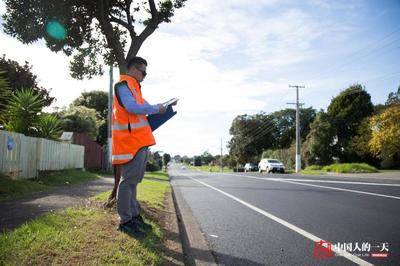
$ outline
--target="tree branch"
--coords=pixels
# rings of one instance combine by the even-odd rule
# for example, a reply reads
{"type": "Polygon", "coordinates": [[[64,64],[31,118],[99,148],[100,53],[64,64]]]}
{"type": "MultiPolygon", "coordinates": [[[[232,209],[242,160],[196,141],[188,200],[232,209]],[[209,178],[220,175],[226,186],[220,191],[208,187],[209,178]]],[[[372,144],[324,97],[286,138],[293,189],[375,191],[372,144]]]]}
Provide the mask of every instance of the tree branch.
{"type": "Polygon", "coordinates": [[[108,16],[109,12],[109,0],[97,0],[98,8],[96,16],[105,35],[107,40],[108,45],[111,47],[114,53],[119,67],[120,73],[125,73],[127,65],[124,55],[124,51],[119,39],[115,33],[111,24],[110,20],[108,16]]]}
{"type": "Polygon", "coordinates": [[[110,22],[114,22],[119,24],[124,27],[129,31],[131,28],[129,24],[121,19],[117,18],[110,14],[110,22]]]}
{"type": "Polygon", "coordinates": [[[149,4],[152,17],[149,23],[145,28],[140,35],[135,37],[136,38],[132,38],[132,42],[127,56],[126,60],[128,60],[136,55],[144,41],[154,32],[160,23],[158,15],[158,11],[154,2],[154,0],[149,0],[149,4]]]}
{"type": "Polygon", "coordinates": [[[133,26],[133,23],[130,12],[130,8],[131,6],[132,0],[125,0],[125,10],[127,18],[127,21],[129,25],[133,26]]]}

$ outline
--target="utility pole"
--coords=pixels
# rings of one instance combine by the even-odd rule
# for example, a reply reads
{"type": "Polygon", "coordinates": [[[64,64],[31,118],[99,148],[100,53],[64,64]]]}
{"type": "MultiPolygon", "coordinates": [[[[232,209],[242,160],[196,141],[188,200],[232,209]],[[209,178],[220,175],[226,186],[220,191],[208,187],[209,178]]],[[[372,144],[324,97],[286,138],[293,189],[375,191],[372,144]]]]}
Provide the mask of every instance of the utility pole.
{"type": "Polygon", "coordinates": [[[301,153],[300,146],[301,142],[300,137],[300,116],[299,109],[302,104],[299,103],[299,88],[305,88],[305,86],[293,85],[289,85],[289,87],[294,88],[296,88],[296,103],[286,103],[288,104],[292,104],[296,105],[296,155],[295,159],[296,165],[296,173],[298,173],[301,169],[301,153]]]}
{"type": "Polygon", "coordinates": [[[107,139],[107,161],[106,159],[107,164],[106,166],[109,171],[111,169],[112,143],[112,133],[111,129],[112,111],[113,91],[113,67],[114,66],[110,65],[109,75],[110,81],[109,87],[108,104],[108,120],[107,139]]]}
{"type": "Polygon", "coordinates": [[[219,171],[223,172],[222,158],[223,154],[222,139],[221,137],[221,147],[220,162],[220,166],[221,170],[219,171]]]}

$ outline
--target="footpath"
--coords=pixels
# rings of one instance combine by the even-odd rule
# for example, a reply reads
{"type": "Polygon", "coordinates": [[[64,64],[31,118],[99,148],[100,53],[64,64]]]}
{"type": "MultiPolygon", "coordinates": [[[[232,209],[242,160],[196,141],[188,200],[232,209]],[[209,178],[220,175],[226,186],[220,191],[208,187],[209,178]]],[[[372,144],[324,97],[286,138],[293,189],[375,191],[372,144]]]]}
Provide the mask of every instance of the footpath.
{"type": "Polygon", "coordinates": [[[88,198],[99,193],[112,189],[114,181],[112,177],[107,177],[84,183],[64,187],[50,191],[35,193],[29,196],[20,199],[3,202],[0,202],[0,233],[17,227],[45,213],[52,212],[56,210],[73,206],[83,206],[88,204],[88,198]]]}

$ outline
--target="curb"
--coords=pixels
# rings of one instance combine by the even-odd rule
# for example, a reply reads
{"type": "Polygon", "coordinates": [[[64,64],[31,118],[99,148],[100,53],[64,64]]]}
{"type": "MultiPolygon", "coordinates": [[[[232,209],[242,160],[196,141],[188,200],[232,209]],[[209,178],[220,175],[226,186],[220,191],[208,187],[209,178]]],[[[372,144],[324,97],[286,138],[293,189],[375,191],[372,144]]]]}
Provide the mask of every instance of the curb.
{"type": "Polygon", "coordinates": [[[179,233],[179,229],[173,196],[171,192],[168,192],[166,198],[166,218],[164,228],[167,231],[166,236],[166,240],[165,246],[166,244],[165,261],[160,265],[173,265],[180,266],[184,265],[184,258],[183,251],[180,234],[179,233]]]}
{"type": "Polygon", "coordinates": [[[176,216],[182,245],[184,260],[185,265],[217,265],[215,259],[210,250],[202,232],[189,207],[179,192],[175,191],[171,183],[171,193],[173,200],[175,208],[176,216]]]}

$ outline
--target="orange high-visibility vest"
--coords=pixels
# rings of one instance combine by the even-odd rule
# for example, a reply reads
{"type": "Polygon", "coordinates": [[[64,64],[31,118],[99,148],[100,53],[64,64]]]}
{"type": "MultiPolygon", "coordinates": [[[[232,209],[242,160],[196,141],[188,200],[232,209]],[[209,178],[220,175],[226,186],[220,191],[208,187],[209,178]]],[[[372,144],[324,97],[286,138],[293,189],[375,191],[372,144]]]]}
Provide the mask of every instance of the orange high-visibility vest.
{"type": "MultiPolygon", "coordinates": [[[[155,140],[150,127],[148,123],[146,115],[130,114],[125,108],[121,106],[114,92],[113,102],[112,123],[112,164],[123,164],[129,162],[141,148],[150,146],[155,144],[155,140]]],[[[142,96],[139,84],[135,78],[127,75],[120,75],[120,82],[126,82],[128,87],[132,93],[135,101],[139,104],[144,104],[145,102],[142,96]]]]}

